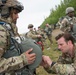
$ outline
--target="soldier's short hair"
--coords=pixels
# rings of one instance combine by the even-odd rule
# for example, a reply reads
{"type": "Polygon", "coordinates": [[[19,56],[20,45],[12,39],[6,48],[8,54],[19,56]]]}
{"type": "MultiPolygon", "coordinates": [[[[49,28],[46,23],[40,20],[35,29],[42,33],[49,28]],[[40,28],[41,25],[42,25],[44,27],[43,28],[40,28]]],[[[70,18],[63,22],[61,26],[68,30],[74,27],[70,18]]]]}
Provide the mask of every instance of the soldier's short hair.
{"type": "Polygon", "coordinates": [[[66,42],[70,40],[72,43],[73,45],[75,40],[73,37],[70,33],[62,33],[60,34],[55,37],[56,41],[63,37],[64,38],[66,42]]]}

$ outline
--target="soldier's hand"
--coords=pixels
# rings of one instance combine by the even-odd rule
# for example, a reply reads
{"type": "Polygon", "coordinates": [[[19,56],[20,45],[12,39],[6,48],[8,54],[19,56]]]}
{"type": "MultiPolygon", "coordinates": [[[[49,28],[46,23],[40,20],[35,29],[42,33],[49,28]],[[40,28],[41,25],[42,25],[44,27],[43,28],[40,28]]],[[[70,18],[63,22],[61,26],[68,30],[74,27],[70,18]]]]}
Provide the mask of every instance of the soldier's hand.
{"type": "Polygon", "coordinates": [[[49,68],[47,67],[51,66],[52,62],[49,56],[47,56],[43,55],[42,58],[41,66],[42,66],[46,68],[49,68]]]}
{"type": "Polygon", "coordinates": [[[37,37],[41,38],[42,36],[41,35],[37,35],[37,37]]]}
{"type": "Polygon", "coordinates": [[[32,64],[35,60],[36,58],[36,54],[35,53],[31,53],[33,49],[32,48],[27,51],[25,53],[28,63],[28,64],[32,64]]]}

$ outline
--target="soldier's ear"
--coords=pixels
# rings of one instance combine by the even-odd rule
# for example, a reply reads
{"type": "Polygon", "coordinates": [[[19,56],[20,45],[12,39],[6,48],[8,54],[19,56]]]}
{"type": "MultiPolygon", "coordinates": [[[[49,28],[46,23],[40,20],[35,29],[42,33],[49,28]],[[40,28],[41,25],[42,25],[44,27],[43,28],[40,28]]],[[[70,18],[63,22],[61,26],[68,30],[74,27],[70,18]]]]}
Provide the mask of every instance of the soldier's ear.
{"type": "Polygon", "coordinates": [[[68,44],[71,45],[72,43],[71,39],[70,41],[69,39],[68,44]]]}

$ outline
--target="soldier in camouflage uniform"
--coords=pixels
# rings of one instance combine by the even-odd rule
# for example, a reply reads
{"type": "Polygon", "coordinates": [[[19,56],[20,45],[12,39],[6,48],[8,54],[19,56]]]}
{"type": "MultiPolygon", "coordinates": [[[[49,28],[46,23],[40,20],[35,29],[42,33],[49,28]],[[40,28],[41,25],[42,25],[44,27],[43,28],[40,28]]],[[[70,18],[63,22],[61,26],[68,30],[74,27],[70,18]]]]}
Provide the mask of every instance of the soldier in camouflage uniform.
{"type": "Polygon", "coordinates": [[[42,32],[40,27],[39,25],[37,32],[38,34],[42,34],[42,32]]]}
{"type": "Polygon", "coordinates": [[[44,45],[45,41],[44,30],[40,28],[40,27],[39,25],[37,32],[37,34],[42,36],[43,37],[38,40],[42,43],[42,50],[44,50],[44,45]]]}
{"type": "Polygon", "coordinates": [[[17,70],[19,70],[21,68],[26,67],[26,65],[31,64],[33,63],[36,57],[34,56],[36,56],[35,53],[29,54],[32,50],[32,49],[29,50],[21,54],[18,53],[19,48],[18,50],[17,50],[14,45],[16,43],[13,43],[12,38],[14,38],[14,40],[16,36],[19,37],[19,35],[17,31],[16,22],[18,18],[18,13],[22,11],[23,9],[23,5],[22,7],[21,3],[16,0],[0,0],[0,75],[21,75],[22,74],[17,74],[16,71],[17,70]],[[13,55],[12,57],[10,54],[12,50],[13,55]],[[10,55],[10,56],[11,57],[6,57],[8,56],[10,55]],[[11,39],[11,35],[13,35],[12,37],[11,39]],[[10,52],[8,55],[9,50],[10,52]],[[13,53],[14,52],[16,53],[13,53]]]}
{"type": "Polygon", "coordinates": [[[70,7],[66,8],[66,12],[65,10],[66,15],[64,19],[62,20],[61,25],[61,30],[64,32],[68,32],[73,31],[73,25],[76,25],[76,17],[74,17],[74,8],[73,7],[70,7]]]}
{"type": "Polygon", "coordinates": [[[59,34],[56,38],[57,44],[58,44],[58,48],[61,50],[62,54],[59,58],[57,62],[53,62],[49,57],[44,55],[43,58],[44,63],[43,61],[42,64],[47,71],[47,72],[51,73],[55,73],[59,75],[76,75],[76,48],[74,44],[74,39],[71,35],[70,33],[61,33],[63,34],[59,34]]]}
{"type": "Polygon", "coordinates": [[[31,24],[28,25],[29,32],[27,33],[27,37],[32,39],[39,45],[42,50],[43,50],[43,45],[41,41],[42,37],[38,32],[33,30],[33,25],[31,24]]]}
{"type": "Polygon", "coordinates": [[[51,44],[53,44],[52,35],[52,30],[51,26],[47,23],[45,29],[46,34],[51,44]]]}
{"type": "Polygon", "coordinates": [[[33,30],[33,26],[34,25],[30,24],[28,26],[29,31],[27,35],[27,37],[32,39],[36,41],[37,43],[38,39],[39,38],[43,37],[39,34],[37,34],[37,32],[33,30]]]}

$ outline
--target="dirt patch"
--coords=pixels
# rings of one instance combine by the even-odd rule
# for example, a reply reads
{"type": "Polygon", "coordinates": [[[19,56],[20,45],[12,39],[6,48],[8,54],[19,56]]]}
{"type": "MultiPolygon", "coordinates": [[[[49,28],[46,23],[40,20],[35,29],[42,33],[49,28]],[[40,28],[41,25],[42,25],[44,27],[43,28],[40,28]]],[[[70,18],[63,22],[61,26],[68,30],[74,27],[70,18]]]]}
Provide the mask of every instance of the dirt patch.
{"type": "Polygon", "coordinates": [[[52,36],[54,37],[63,32],[59,29],[55,29],[54,31],[53,29],[52,36]]]}

